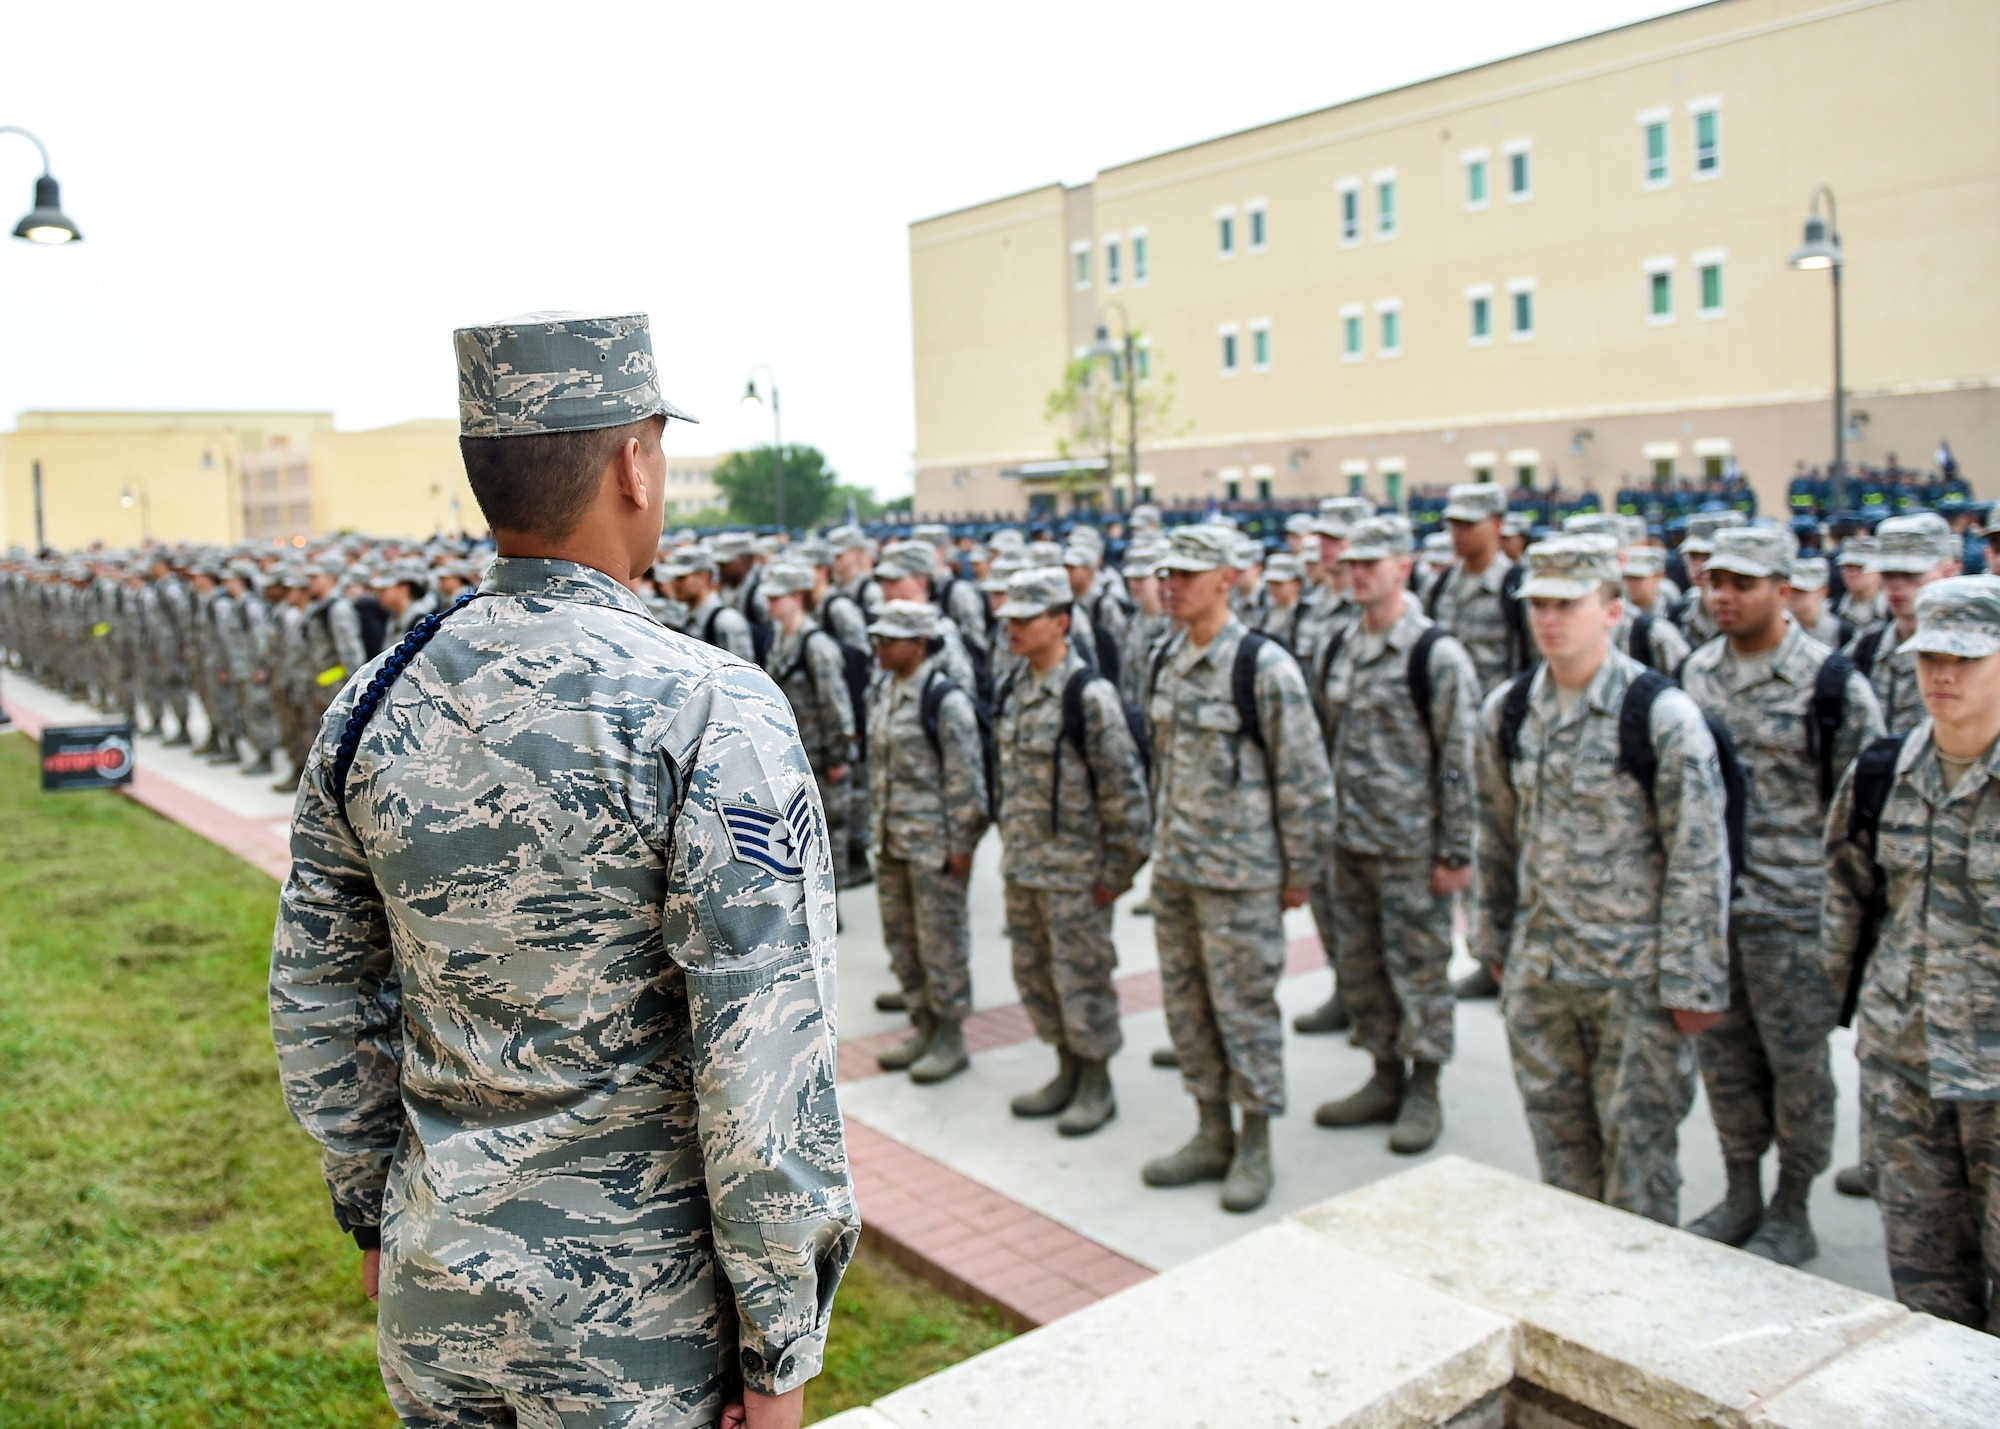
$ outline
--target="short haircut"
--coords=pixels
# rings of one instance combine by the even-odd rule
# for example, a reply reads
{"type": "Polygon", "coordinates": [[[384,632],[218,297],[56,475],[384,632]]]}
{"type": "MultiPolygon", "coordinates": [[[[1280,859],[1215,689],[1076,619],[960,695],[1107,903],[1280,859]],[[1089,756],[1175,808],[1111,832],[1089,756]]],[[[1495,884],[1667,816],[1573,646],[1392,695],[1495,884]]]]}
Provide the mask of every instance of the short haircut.
{"type": "Polygon", "coordinates": [[[490,528],[533,535],[544,540],[559,540],[573,532],[594,499],[605,465],[627,440],[639,438],[644,446],[647,430],[661,419],[650,417],[612,428],[494,437],[460,437],[459,443],[468,481],[490,528]]]}

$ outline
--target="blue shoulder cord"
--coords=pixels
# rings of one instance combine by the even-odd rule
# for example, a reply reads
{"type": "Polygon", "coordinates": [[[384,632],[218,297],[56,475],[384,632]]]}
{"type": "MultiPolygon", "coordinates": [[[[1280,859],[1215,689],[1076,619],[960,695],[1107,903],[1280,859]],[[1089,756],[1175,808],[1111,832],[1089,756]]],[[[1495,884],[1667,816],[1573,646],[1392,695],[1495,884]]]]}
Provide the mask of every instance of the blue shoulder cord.
{"type": "Polygon", "coordinates": [[[414,657],[437,633],[444,619],[477,597],[477,589],[466,591],[453,605],[422,617],[403,638],[387,658],[358,698],[345,723],[337,744],[331,776],[331,790],[344,820],[347,816],[346,780],[357,753],[359,740],[389,689],[414,657]]]}

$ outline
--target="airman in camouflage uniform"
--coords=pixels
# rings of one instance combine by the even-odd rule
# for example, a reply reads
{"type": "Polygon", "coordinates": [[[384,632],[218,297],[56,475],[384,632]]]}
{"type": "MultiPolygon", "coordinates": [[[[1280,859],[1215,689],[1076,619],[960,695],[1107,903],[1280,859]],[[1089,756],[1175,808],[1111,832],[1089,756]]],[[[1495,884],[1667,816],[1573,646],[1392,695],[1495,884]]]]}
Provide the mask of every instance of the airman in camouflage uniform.
{"type": "Polygon", "coordinates": [[[1930,583],[1957,575],[1962,570],[1961,546],[1945,521],[1931,511],[1886,519],[1876,528],[1877,553],[1867,568],[1882,577],[1882,596],[1890,618],[1878,628],[1857,634],[1845,652],[1866,668],[1867,678],[1880,705],[1887,732],[1898,733],[1914,728],[1926,715],[1916,679],[1916,652],[1902,647],[1915,631],[1915,604],[1919,591],[1930,583]]]}
{"type": "Polygon", "coordinates": [[[1045,1087],[1012,1099],[1017,1117],[1060,1116],[1058,1131],[1073,1136],[1096,1132],[1116,1111],[1107,1062],[1122,1047],[1112,930],[1114,899],[1128,889],[1151,849],[1151,813],[1144,765],[1116,687],[1089,667],[1067,643],[1066,613],[1074,602],[1073,585],[1062,570],[1036,569],[1014,575],[1008,599],[999,609],[1012,645],[1026,653],[1003,687],[995,723],[1005,906],[1016,987],[1040,1039],[1058,1049],[1058,1075],[1045,1087]],[[1065,699],[1072,681],[1081,681],[1076,692],[1082,727],[1081,748],[1065,736],[1065,699]]]}
{"type": "Polygon", "coordinates": [[[1942,718],[1924,720],[1902,740],[1875,837],[1851,836],[1856,771],[1844,775],[1826,823],[1828,881],[1821,927],[1833,987],[1849,987],[1856,957],[1868,959],[1859,990],[1857,1030],[1867,1140],[1896,1298],[1913,1310],[2000,1334],[2000,1094],[2000,1058],[1991,1029],[2000,1023],[2000,743],[1994,737],[2000,678],[2000,579],[1975,575],[1927,585],[1917,599],[1916,628],[1907,642],[1925,663],[1942,718]],[[1879,888],[1886,899],[1874,949],[1861,946],[1867,908],[1879,888]]]}
{"type": "Polygon", "coordinates": [[[1506,511],[1506,493],[1495,483],[1453,485],[1444,514],[1455,546],[1479,544],[1478,556],[1463,555],[1440,576],[1426,598],[1427,614],[1465,648],[1479,674],[1482,693],[1491,690],[1521,667],[1527,658],[1508,620],[1501,593],[1513,564],[1498,548],[1499,525],[1506,511]]]}
{"type": "MultiPolygon", "coordinates": [[[[886,599],[931,602],[935,552],[926,542],[896,541],[885,547],[876,566],[877,579],[886,599]]],[[[940,642],[939,659],[942,669],[962,690],[975,693],[979,688],[976,665],[956,621],[941,612],[932,638],[940,642]]]]}
{"type": "Polygon", "coordinates": [[[724,650],[747,663],[755,663],[755,644],[748,616],[725,599],[718,586],[718,562],[714,550],[694,545],[675,553],[665,564],[663,573],[671,585],[673,597],[686,607],[684,631],[689,635],[724,650]]]}
{"type": "Polygon", "coordinates": [[[1718,630],[1706,607],[1702,571],[1714,548],[1720,531],[1742,527],[1746,520],[1739,511],[1697,513],[1689,517],[1685,535],[1679,549],[1693,585],[1679,605],[1681,628],[1690,645],[1697,648],[1715,637],[1718,630]]]}
{"type": "Polygon", "coordinates": [[[1471,950],[1481,964],[1504,968],[1502,1006],[1513,1065],[1545,1182],[1670,1225],[1678,1224],[1677,1130],[1695,1098],[1694,1055],[1684,1031],[1699,1031],[1727,1002],[1727,864],[1723,795],[1713,740],[1693,701],[1669,687],[1652,704],[1647,730],[1657,769],[1650,792],[1620,761],[1619,725],[1624,700],[1644,668],[1610,646],[1618,568],[1608,543],[1565,536],[1530,546],[1523,592],[1550,662],[1527,674],[1527,704],[1512,751],[1502,739],[1511,682],[1490,694],[1481,709],[1478,740],[1479,828],[1471,950]],[[1559,686],[1557,672],[1581,683],[1559,686]]]}
{"type": "Polygon", "coordinates": [[[338,558],[326,558],[314,567],[308,578],[309,602],[305,610],[304,628],[309,686],[308,727],[316,730],[335,697],[367,660],[358,616],[353,601],[340,592],[337,586],[345,571],[338,558]]]}
{"type": "Polygon", "coordinates": [[[1187,1090],[1200,1107],[1200,1130],[1185,1147],[1144,1167],[1149,1185],[1176,1185],[1221,1178],[1224,1208],[1244,1212],[1263,1204],[1270,1191],[1269,1119],[1285,1110],[1281,1025],[1274,993],[1286,959],[1282,909],[1303,903],[1327,856],[1332,800],[1331,775],[1303,675],[1287,651],[1267,640],[1256,650],[1251,682],[1254,729],[1235,702],[1233,674],[1239,648],[1252,635],[1225,608],[1239,556],[1233,532],[1204,524],[1177,528],[1160,566],[1168,574],[1168,608],[1182,627],[1157,664],[1148,705],[1155,755],[1154,918],[1167,1022],[1187,1090]],[[1241,1134],[1231,1124],[1231,1102],[1243,1110],[1241,1134]]]}
{"type": "Polygon", "coordinates": [[[759,586],[774,619],[774,633],[764,664],[790,704],[825,809],[837,885],[842,875],[851,809],[852,775],[857,737],[854,707],[838,643],[804,612],[804,599],[813,587],[812,569],[780,560],[764,568],[759,586]]]}
{"type": "Polygon", "coordinates": [[[190,635],[191,609],[188,590],[164,555],[156,553],[151,559],[146,620],[149,666],[147,681],[157,700],[175,716],[175,733],[163,740],[168,747],[192,743],[188,730],[190,661],[188,651],[190,635]]]}
{"type": "Polygon", "coordinates": [[[1874,536],[1854,536],[1844,542],[1835,562],[1841,567],[1845,588],[1833,604],[1834,612],[1851,622],[1860,633],[1890,618],[1890,612],[1881,587],[1881,575],[1867,569],[1880,551],[1874,536]]]}
{"type": "MultiPolygon", "coordinates": [[[[616,574],[564,560],[501,556],[472,605],[451,614],[397,677],[382,658],[342,687],[303,777],[272,959],[270,1010],[291,1111],[319,1141],[337,1220],[367,1248],[380,1243],[379,1357],[393,1404],[407,1425],[712,1426],[733,1398],[792,1394],[819,1369],[832,1294],[859,1234],[834,1087],[834,898],[815,788],[785,702],[766,675],[658,627],[616,574]],[[339,732],[366,718],[357,743],[339,732]]],[[[544,478],[541,462],[471,445],[547,432],[606,431],[607,467],[583,521],[613,545],[657,529],[659,506],[608,498],[665,481],[656,421],[674,412],[658,397],[643,320],[539,317],[459,333],[462,433],[477,497],[544,478]]],[[[546,544],[570,532],[530,529],[546,544]]]]}
{"type": "Polygon", "coordinates": [[[1658,587],[1664,580],[1664,550],[1650,546],[1634,546],[1623,549],[1621,565],[1626,598],[1621,602],[1623,610],[1613,634],[1613,647],[1670,679],[1675,678],[1693,650],[1679,626],[1667,616],[1667,601],[1661,597],[1645,603],[1634,598],[1634,587],[1658,587]]]}
{"type": "Polygon", "coordinates": [[[1390,516],[1358,522],[1340,559],[1355,568],[1351,578],[1364,618],[1346,629],[1326,661],[1321,701],[1335,794],[1332,870],[1334,952],[1338,978],[1354,1022],[1354,1042],[1374,1057],[1375,1073],[1358,1093],[1320,1106],[1314,1119],[1329,1128],[1393,1121],[1389,1148],[1404,1154],[1426,1151],[1442,1131],[1438,1071],[1452,1057],[1454,997],[1447,969],[1452,955],[1451,896],[1469,886],[1475,835],[1473,740],[1479,677],[1462,645],[1436,628],[1406,591],[1414,543],[1407,520],[1390,516]],[[1428,708],[1419,707],[1413,684],[1427,689],[1428,708]]]}
{"type": "MultiPolygon", "coordinates": [[[[1823,832],[1830,789],[1823,787],[1813,700],[1822,665],[1835,653],[1804,634],[1783,606],[1796,541],[1783,527],[1761,526],[1720,530],[1703,575],[1709,610],[1723,636],[1694,653],[1683,674],[1683,686],[1707,717],[1728,730],[1746,781],[1745,867],[1738,871],[1730,921],[1730,1001],[1723,1021],[1698,1044],[1702,1074],[1728,1172],[1729,1190],[1723,1201],[1688,1227],[1695,1232],[1795,1266],[1817,1254],[1806,1203],[1810,1185],[1829,1163],[1836,1103],[1827,1042],[1836,1014],[1818,942],[1818,913],[1824,885],[1823,832]],[[1779,1153],[1779,1183],[1767,1209],[1762,1196],[1759,1161],[1775,1139],[1779,1153]]],[[[1882,729],[1878,707],[1865,679],[1850,672],[1830,759],[1835,778],[1882,729]]]]}
{"type": "Polygon", "coordinates": [[[270,630],[267,605],[254,583],[259,575],[253,562],[233,562],[226,571],[225,594],[229,602],[226,610],[218,604],[216,615],[221,642],[227,658],[243,736],[257,757],[240,772],[247,776],[265,776],[273,771],[272,756],[278,745],[279,735],[270,689],[270,630]]]}
{"type": "Polygon", "coordinates": [[[920,1084],[941,1081],[968,1066],[962,1023],[971,1010],[968,892],[972,855],[989,822],[984,753],[973,697],[948,674],[940,634],[945,618],[925,602],[892,598],[869,626],[884,671],[871,688],[868,714],[872,853],[884,938],[915,1027],[911,1037],[878,1055],[888,1070],[907,1069],[920,1084]],[[935,740],[924,726],[921,706],[934,681],[952,681],[937,700],[935,740]]]}

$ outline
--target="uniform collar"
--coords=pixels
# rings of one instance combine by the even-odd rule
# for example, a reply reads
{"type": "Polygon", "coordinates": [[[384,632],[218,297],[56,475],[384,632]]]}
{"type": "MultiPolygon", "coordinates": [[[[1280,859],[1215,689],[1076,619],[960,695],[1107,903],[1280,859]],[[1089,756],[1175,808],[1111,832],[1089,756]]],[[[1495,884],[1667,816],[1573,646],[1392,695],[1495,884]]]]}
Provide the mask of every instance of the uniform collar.
{"type": "Polygon", "coordinates": [[[650,618],[642,601],[624,586],[599,570],[566,560],[519,557],[496,558],[479,587],[481,595],[534,596],[616,608],[650,618]]]}
{"type": "Polygon", "coordinates": [[[1246,632],[1246,628],[1233,611],[1227,618],[1217,634],[1206,647],[1196,647],[1190,639],[1184,638],[1172,661],[1175,674],[1186,675],[1197,665],[1205,662],[1213,664],[1233,658],[1234,652],[1246,632]]]}

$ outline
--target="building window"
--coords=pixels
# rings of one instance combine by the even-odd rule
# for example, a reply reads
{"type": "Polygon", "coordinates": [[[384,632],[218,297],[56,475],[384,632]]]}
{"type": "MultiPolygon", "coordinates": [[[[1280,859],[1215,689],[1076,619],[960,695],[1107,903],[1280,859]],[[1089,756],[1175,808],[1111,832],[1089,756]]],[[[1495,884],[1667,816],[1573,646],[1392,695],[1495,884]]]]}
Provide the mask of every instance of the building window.
{"type": "Polygon", "coordinates": [[[1690,102],[1688,107],[1692,118],[1693,170],[1696,180],[1715,177],[1721,172],[1719,120],[1719,100],[1710,98],[1690,102]]]}
{"type": "Polygon", "coordinates": [[[1271,363],[1270,324],[1269,319],[1255,319],[1249,325],[1251,366],[1256,371],[1268,371],[1271,363]]]}
{"type": "Polygon", "coordinates": [[[1397,235],[1398,221],[1396,198],[1396,177],[1391,173],[1384,175],[1377,175],[1374,182],[1377,205],[1377,227],[1378,239],[1389,239],[1397,235]]]}
{"type": "Polygon", "coordinates": [[[1241,468],[1225,468],[1220,471],[1225,500],[1232,502],[1241,501],[1241,481],[1243,473],[1241,468]]]}
{"type": "Polygon", "coordinates": [[[1641,112],[1638,117],[1642,132],[1642,186],[1648,190],[1666,187],[1670,180],[1668,151],[1670,110],[1660,108],[1641,112]]]}
{"type": "Polygon", "coordinates": [[[1091,284],[1090,267],[1090,247],[1088,243],[1080,242],[1072,246],[1073,282],[1076,289],[1087,289],[1091,284]]]}
{"type": "Polygon", "coordinates": [[[1105,242],[1105,279],[1107,288],[1115,289],[1120,287],[1122,279],[1120,257],[1120,240],[1115,235],[1105,242]]]}
{"type": "Polygon", "coordinates": [[[1492,338],[1492,305],[1493,291],[1490,285],[1478,285],[1466,291],[1469,316],[1469,341],[1474,345],[1484,345],[1490,343],[1492,338]]]}
{"type": "Polygon", "coordinates": [[[1518,341],[1532,339],[1536,332],[1535,285],[1533,279],[1519,279],[1508,282],[1512,319],[1511,340],[1518,341]]]}
{"type": "Polygon", "coordinates": [[[1216,213],[1218,257],[1227,259],[1234,256],[1236,249],[1236,221],[1234,209],[1222,209],[1216,213]]]}
{"type": "Polygon", "coordinates": [[[1150,381],[1150,343],[1143,340],[1135,346],[1134,353],[1137,379],[1141,384],[1150,381]]]}
{"type": "Polygon", "coordinates": [[[1527,140],[1514,140],[1505,145],[1503,151],[1506,161],[1508,202],[1524,201],[1532,196],[1531,169],[1531,142],[1527,140]]]}
{"type": "Polygon", "coordinates": [[[1717,249],[1694,253],[1692,261],[1697,273],[1698,294],[1698,317],[1704,319],[1720,318],[1724,311],[1724,278],[1723,271],[1726,255],[1723,250],[1717,249]]]}
{"type": "Polygon", "coordinates": [[[1272,475],[1266,474],[1255,474],[1255,481],[1256,499],[1261,502],[1268,502],[1272,500],[1274,479],[1272,475]]]}
{"type": "Polygon", "coordinates": [[[1358,180],[1342,180],[1339,191],[1340,241],[1343,246],[1351,246],[1359,243],[1360,229],[1360,190],[1358,180]]]}
{"type": "Polygon", "coordinates": [[[1652,478],[1655,484],[1661,486],[1671,486],[1675,479],[1675,461],[1670,456],[1651,459],[1652,478]]]}
{"type": "Polygon", "coordinates": [[[1239,331],[1236,325],[1228,324],[1218,329],[1221,354],[1221,369],[1224,376],[1235,375],[1239,370],[1239,331]]]}
{"type": "Polygon", "coordinates": [[[1532,490],[1536,484],[1537,467],[1532,464],[1522,464],[1515,467],[1516,484],[1519,488],[1532,490]]]}
{"type": "Polygon", "coordinates": [[[1248,232],[1248,250],[1254,253],[1264,251],[1268,242],[1267,208],[1264,200],[1257,200],[1246,206],[1245,214],[1248,232]]]}
{"type": "Polygon", "coordinates": [[[1646,308],[1647,322],[1652,325],[1671,323],[1674,317],[1673,280],[1674,258],[1669,256],[1645,259],[1641,266],[1646,288],[1646,308]]]}
{"type": "Polygon", "coordinates": [[[1482,149],[1468,152],[1462,156],[1465,173],[1465,204],[1468,210],[1482,209],[1488,206],[1490,196],[1488,185],[1488,151],[1482,149]]]}
{"type": "Polygon", "coordinates": [[[1345,306],[1341,311],[1343,354],[1344,359],[1350,361],[1360,360],[1363,355],[1363,328],[1364,311],[1360,304],[1345,306]]]}
{"type": "Polygon", "coordinates": [[[1149,247],[1148,234],[1143,230],[1134,230],[1130,236],[1131,250],[1132,282],[1134,286],[1144,286],[1149,280],[1149,247]]]}
{"type": "Polygon", "coordinates": [[[1379,324],[1378,354],[1387,357],[1400,355],[1400,300],[1391,299],[1376,303],[1379,324]]]}

